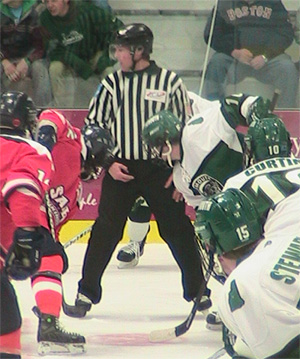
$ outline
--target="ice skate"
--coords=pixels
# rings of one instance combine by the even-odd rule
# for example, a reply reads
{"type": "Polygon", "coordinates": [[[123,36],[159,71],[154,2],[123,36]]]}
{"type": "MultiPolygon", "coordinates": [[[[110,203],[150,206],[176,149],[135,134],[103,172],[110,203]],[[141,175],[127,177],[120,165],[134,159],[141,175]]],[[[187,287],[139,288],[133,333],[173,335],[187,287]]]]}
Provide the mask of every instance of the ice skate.
{"type": "Polygon", "coordinates": [[[203,295],[199,304],[198,303],[197,311],[203,312],[202,313],[206,318],[209,313],[208,310],[212,305],[211,299],[208,296],[204,295],[203,295]]]}
{"type": "Polygon", "coordinates": [[[143,240],[139,242],[131,241],[118,252],[117,258],[119,262],[118,267],[120,269],[131,268],[137,265],[139,261],[140,256],[142,256],[144,251],[144,247],[146,239],[143,240]]]}
{"type": "MultiPolygon", "coordinates": [[[[211,308],[212,304],[212,302],[210,298],[211,290],[208,288],[206,288],[204,293],[201,298],[199,305],[198,303],[197,311],[200,311],[206,318],[209,313],[209,308],[211,308]]],[[[195,302],[196,301],[196,297],[192,300],[195,302]]]]}
{"type": "Polygon", "coordinates": [[[34,313],[38,316],[39,320],[37,340],[38,340],[38,351],[39,355],[55,355],[53,354],[61,355],[72,354],[70,355],[82,354],[86,352],[85,346],[86,342],[84,337],[76,333],[72,333],[65,330],[61,325],[58,318],[52,315],[46,314],[42,314],[38,308],[34,307],[33,309],[34,313]]]}
{"type": "Polygon", "coordinates": [[[214,331],[222,330],[222,322],[220,317],[218,313],[219,312],[213,311],[207,315],[206,320],[206,328],[210,330],[216,330],[214,331]]]}

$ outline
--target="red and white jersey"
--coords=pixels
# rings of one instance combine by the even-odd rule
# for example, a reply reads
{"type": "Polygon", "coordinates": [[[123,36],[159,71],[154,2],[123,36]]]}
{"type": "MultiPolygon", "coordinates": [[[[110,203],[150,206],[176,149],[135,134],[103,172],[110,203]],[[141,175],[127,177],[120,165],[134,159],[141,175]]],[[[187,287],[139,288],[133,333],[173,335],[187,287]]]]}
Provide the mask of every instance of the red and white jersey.
{"type": "Polygon", "coordinates": [[[53,126],[56,136],[56,142],[51,152],[55,168],[55,173],[51,180],[48,195],[49,201],[48,205],[51,211],[52,217],[52,222],[54,226],[56,234],[56,238],[58,238],[57,234],[62,225],[74,215],[78,209],[78,202],[81,196],[82,188],[80,176],[81,168],[81,151],[85,148],[80,130],[72,125],[60,112],[53,110],[46,110],[40,114],[37,132],[44,126],[53,126]]]}
{"type": "Polygon", "coordinates": [[[50,152],[43,146],[33,141],[18,136],[6,135],[2,134],[0,137],[0,186],[1,190],[0,197],[0,222],[1,244],[1,253],[5,254],[12,243],[13,233],[17,227],[37,227],[42,226],[48,229],[48,224],[45,206],[43,201],[45,193],[49,189],[50,178],[54,170],[50,152]]]}

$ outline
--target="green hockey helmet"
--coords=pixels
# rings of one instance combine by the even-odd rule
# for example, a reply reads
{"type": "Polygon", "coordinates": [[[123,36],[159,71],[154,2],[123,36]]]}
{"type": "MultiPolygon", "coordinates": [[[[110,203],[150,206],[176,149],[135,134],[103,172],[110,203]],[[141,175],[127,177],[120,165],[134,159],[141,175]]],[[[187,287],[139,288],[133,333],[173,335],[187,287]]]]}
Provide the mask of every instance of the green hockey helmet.
{"type": "Polygon", "coordinates": [[[256,241],[262,237],[262,224],[256,209],[246,195],[241,191],[237,189],[229,189],[213,196],[208,199],[201,202],[196,212],[195,231],[204,245],[214,252],[220,255],[234,250],[256,241]]]}
{"type": "Polygon", "coordinates": [[[256,162],[270,158],[277,157],[285,157],[290,156],[292,144],[291,145],[290,135],[281,119],[274,114],[270,114],[268,117],[256,120],[251,123],[248,129],[248,131],[244,138],[245,148],[245,153],[253,162],[256,162]]]}
{"type": "Polygon", "coordinates": [[[144,143],[152,149],[159,149],[167,143],[179,143],[181,134],[181,130],[182,124],[178,118],[174,114],[168,110],[162,110],[147,120],[144,127],[142,135],[144,143]]]}

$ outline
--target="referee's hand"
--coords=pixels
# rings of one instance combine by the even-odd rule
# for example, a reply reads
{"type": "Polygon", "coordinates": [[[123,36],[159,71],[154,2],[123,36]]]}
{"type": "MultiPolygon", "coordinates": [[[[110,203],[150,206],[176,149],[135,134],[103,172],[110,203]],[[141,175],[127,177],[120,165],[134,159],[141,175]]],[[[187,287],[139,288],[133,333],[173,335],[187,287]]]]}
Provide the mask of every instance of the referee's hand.
{"type": "Polygon", "coordinates": [[[118,180],[124,182],[128,182],[134,179],[134,176],[130,175],[128,169],[124,164],[116,162],[114,162],[110,167],[108,171],[114,180],[118,180]]]}
{"type": "MultiPolygon", "coordinates": [[[[175,188],[173,192],[172,197],[175,202],[179,202],[184,200],[183,195],[175,188]]],[[[165,184],[165,186],[164,186],[166,189],[170,187],[173,182],[173,172],[169,177],[165,184]]]]}

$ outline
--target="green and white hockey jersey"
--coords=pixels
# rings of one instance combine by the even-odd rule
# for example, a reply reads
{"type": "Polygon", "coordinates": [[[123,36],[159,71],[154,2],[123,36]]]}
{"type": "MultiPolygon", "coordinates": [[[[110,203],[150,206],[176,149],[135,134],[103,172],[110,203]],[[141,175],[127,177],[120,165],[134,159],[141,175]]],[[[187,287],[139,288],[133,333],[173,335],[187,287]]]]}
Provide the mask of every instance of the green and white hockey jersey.
{"type": "Polygon", "coordinates": [[[222,102],[216,101],[210,102],[209,106],[188,120],[183,130],[181,141],[181,162],[175,166],[173,173],[173,179],[176,187],[184,196],[187,203],[195,208],[203,197],[221,191],[226,180],[230,177],[242,171],[243,167],[243,135],[238,133],[236,130],[237,125],[247,126],[247,121],[246,119],[249,108],[258,98],[257,96],[248,96],[242,94],[229,96],[222,102]]]}
{"type": "MultiPolygon", "coordinates": [[[[229,276],[220,294],[218,303],[219,313],[224,323],[238,338],[234,348],[238,354],[250,358],[264,358],[271,357],[280,352],[300,334],[300,223],[299,219],[300,207],[300,159],[294,158],[275,158],[260,162],[228,180],[224,187],[224,191],[228,188],[240,188],[252,201],[265,221],[264,230],[264,238],[249,257],[239,264],[229,276]]],[[[299,350],[299,343],[295,350],[299,350]]],[[[279,357],[289,357],[284,355],[279,357]]]]}

